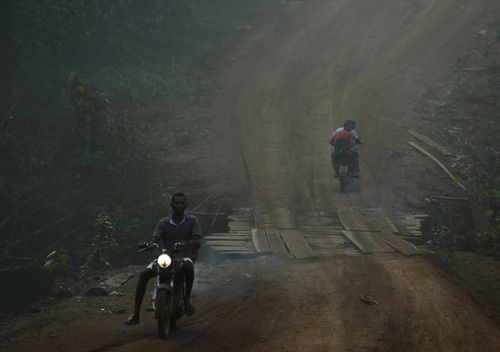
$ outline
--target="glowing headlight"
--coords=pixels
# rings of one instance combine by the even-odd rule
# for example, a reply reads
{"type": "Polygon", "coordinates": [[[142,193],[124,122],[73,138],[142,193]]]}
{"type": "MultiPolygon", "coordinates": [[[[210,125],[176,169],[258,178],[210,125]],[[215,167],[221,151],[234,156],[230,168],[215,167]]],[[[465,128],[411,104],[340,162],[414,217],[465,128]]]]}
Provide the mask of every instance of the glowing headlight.
{"type": "Polygon", "coordinates": [[[158,258],[157,261],[158,265],[162,268],[166,268],[169,267],[172,261],[169,255],[165,254],[161,254],[158,258]]]}

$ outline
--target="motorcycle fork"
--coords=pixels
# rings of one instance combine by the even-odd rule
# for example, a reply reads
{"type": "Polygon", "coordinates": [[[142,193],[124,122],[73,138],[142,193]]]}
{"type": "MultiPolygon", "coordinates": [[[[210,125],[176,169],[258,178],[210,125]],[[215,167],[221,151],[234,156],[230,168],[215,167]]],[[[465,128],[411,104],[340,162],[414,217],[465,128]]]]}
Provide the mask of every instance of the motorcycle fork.
{"type": "Polygon", "coordinates": [[[154,289],[151,301],[152,303],[152,308],[156,313],[156,302],[157,292],[160,290],[166,290],[170,292],[171,293],[173,292],[172,277],[174,276],[173,271],[169,272],[171,270],[163,272],[159,268],[158,273],[156,279],[155,285],[155,289],[154,289]]]}
{"type": "Polygon", "coordinates": [[[177,320],[182,316],[184,309],[184,302],[185,282],[183,266],[181,262],[174,270],[172,281],[173,294],[174,300],[174,309],[177,320]]]}

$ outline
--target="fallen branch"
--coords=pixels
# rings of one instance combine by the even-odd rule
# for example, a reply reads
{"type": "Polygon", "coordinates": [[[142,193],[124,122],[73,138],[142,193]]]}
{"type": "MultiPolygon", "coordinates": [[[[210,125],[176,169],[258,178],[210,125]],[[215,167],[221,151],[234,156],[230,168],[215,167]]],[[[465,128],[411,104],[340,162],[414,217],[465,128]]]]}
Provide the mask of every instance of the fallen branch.
{"type": "Polygon", "coordinates": [[[30,232],[22,238],[16,241],[10,243],[3,249],[3,253],[6,257],[9,256],[9,252],[11,248],[21,243],[25,242],[27,238],[35,237],[44,232],[66,221],[84,210],[90,208],[86,206],[86,207],[82,208],[59,219],[35,231],[30,232]]]}
{"type": "Polygon", "coordinates": [[[211,224],[211,227],[212,229],[220,213],[223,203],[223,202],[222,200],[219,204],[219,205],[214,216],[213,217],[211,224]]]}
{"type": "Polygon", "coordinates": [[[408,129],[408,133],[420,141],[433,148],[437,150],[444,156],[450,156],[453,154],[447,150],[447,149],[436,142],[430,138],[414,130],[410,129],[409,131],[408,129]]]}
{"type": "Polygon", "coordinates": [[[25,269],[36,264],[36,262],[30,262],[27,264],[23,265],[13,266],[5,268],[0,269],[0,274],[17,270],[25,269]]]}
{"type": "Polygon", "coordinates": [[[371,305],[378,305],[378,302],[371,297],[367,294],[361,293],[360,298],[364,303],[371,305]]]}
{"type": "Polygon", "coordinates": [[[466,187],[458,181],[456,177],[448,170],[444,164],[443,164],[431,154],[427,151],[413,142],[409,141],[408,144],[429,158],[440,167],[457,186],[463,190],[466,191],[466,187]]]}
{"type": "Polygon", "coordinates": [[[193,212],[200,208],[200,207],[211,199],[215,194],[216,193],[211,193],[211,194],[195,207],[190,211],[193,212]]]}
{"type": "MultiPolygon", "coordinates": [[[[198,209],[204,204],[208,202],[211,198],[215,196],[216,192],[214,192],[212,193],[200,203],[190,211],[192,213],[196,211],[198,209]]],[[[225,182],[221,185],[224,186],[225,182]]]]}
{"type": "Polygon", "coordinates": [[[446,196],[430,196],[431,199],[443,200],[456,201],[469,201],[470,199],[471,198],[464,197],[446,196]]]}
{"type": "Polygon", "coordinates": [[[485,67],[469,67],[465,68],[461,68],[460,71],[467,72],[482,72],[489,71],[489,68],[485,67]]]}

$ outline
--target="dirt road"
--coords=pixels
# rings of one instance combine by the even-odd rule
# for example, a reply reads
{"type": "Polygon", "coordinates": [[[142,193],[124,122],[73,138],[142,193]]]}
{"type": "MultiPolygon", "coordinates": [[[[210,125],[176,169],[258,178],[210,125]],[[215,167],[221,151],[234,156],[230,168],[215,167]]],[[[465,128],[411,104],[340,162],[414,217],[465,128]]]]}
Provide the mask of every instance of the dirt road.
{"type": "MultiPolygon", "coordinates": [[[[421,194],[421,187],[432,193],[433,188],[454,187],[444,182],[425,181],[440,178],[440,172],[414,156],[406,146],[406,130],[418,124],[412,109],[427,84],[447,75],[464,39],[472,33],[473,24],[492,2],[485,0],[313,0],[309,1],[283,1],[286,16],[271,24],[241,45],[219,81],[221,89],[214,102],[216,142],[211,151],[213,168],[233,180],[237,205],[291,209],[296,212],[329,210],[350,206],[382,208],[388,213],[405,206],[408,197],[421,194]],[[329,163],[328,136],[347,115],[357,118],[362,139],[361,180],[350,194],[340,194],[329,163]]],[[[11,351],[25,350],[36,343],[35,350],[108,351],[142,351],[146,350],[197,351],[500,351],[500,332],[484,310],[446,276],[419,257],[408,258],[396,253],[372,254],[296,260],[265,256],[252,260],[229,260],[215,268],[201,269],[196,289],[199,311],[195,318],[187,321],[171,341],[157,341],[154,320],[144,318],[140,327],[126,328],[120,325],[122,317],[91,314],[74,321],[67,318],[64,333],[50,337],[48,328],[42,329],[36,339],[28,338],[8,346],[11,351]],[[379,304],[369,306],[360,300],[360,293],[369,293],[379,304]]],[[[132,303],[130,295],[120,301],[132,303]]]]}

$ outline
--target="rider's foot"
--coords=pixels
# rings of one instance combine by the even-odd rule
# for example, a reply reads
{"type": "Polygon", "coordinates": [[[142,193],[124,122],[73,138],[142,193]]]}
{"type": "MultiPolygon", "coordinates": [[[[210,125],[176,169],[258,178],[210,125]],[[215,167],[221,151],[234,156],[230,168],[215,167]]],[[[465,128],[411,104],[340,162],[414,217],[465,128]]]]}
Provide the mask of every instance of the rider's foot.
{"type": "Polygon", "coordinates": [[[125,325],[138,325],[139,323],[139,316],[135,314],[131,314],[128,319],[125,321],[124,322],[125,325]]]}
{"type": "Polygon", "coordinates": [[[185,311],[187,316],[191,316],[194,315],[196,310],[190,299],[186,299],[184,303],[185,303],[185,311]]]}

